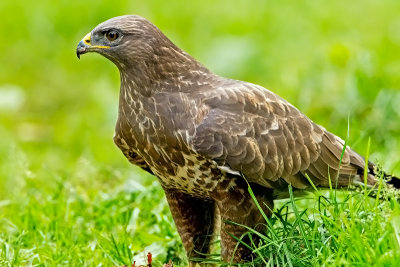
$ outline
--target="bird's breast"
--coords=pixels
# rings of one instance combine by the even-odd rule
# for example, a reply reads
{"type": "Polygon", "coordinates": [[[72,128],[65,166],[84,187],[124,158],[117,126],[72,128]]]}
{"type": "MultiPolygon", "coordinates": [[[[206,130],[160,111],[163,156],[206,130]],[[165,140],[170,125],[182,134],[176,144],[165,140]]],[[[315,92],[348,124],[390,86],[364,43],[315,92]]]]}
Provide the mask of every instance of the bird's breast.
{"type": "Polygon", "coordinates": [[[188,145],[188,138],[192,133],[195,117],[195,107],[187,104],[191,101],[179,94],[164,94],[148,98],[124,97],[120,105],[119,117],[116,125],[115,142],[130,162],[145,169],[144,164],[158,177],[164,188],[175,189],[197,196],[207,197],[226,178],[223,172],[217,168],[216,163],[197,154],[188,145]]]}
{"type": "Polygon", "coordinates": [[[226,179],[224,173],[219,170],[215,163],[196,154],[188,149],[184,150],[177,149],[164,144],[159,144],[158,142],[150,143],[140,142],[144,140],[135,140],[134,135],[130,136],[116,132],[114,139],[117,145],[130,162],[144,169],[149,168],[153,174],[157,176],[164,189],[175,189],[194,196],[208,198],[220,183],[226,179]]]}
{"type": "Polygon", "coordinates": [[[150,169],[153,174],[157,176],[164,188],[169,189],[175,189],[194,196],[208,198],[218,185],[226,179],[225,174],[217,167],[216,163],[197,154],[188,147],[183,140],[184,135],[176,133],[174,140],[156,133],[157,130],[144,127],[144,125],[137,124],[136,127],[121,118],[118,119],[114,140],[117,145],[130,162],[144,169],[150,169]]]}

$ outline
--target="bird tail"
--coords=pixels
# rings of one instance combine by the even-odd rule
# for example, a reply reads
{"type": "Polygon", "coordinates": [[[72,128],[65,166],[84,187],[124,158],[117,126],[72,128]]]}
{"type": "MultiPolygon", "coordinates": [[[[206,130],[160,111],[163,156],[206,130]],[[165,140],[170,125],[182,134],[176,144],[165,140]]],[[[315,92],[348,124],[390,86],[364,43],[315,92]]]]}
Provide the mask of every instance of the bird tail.
{"type": "MultiPolygon", "coordinates": [[[[373,175],[373,179],[375,182],[375,186],[379,181],[379,179],[383,179],[383,181],[385,181],[389,188],[393,188],[397,199],[400,201],[399,195],[400,197],[400,178],[392,175],[390,175],[383,171],[380,165],[379,164],[375,165],[374,163],[370,162],[369,162],[368,166],[369,172],[368,176],[373,175]]],[[[372,193],[373,197],[374,193],[372,193]]]]}
{"type": "Polygon", "coordinates": [[[400,202],[400,178],[396,177],[397,176],[390,175],[383,171],[379,164],[375,165],[374,163],[370,162],[368,164],[368,169],[366,185],[365,184],[363,170],[360,169],[360,172],[357,179],[353,181],[353,185],[357,186],[353,189],[360,188],[365,188],[365,186],[368,188],[368,196],[374,198],[378,197],[380,199],[391,199],[393,198],[400,202]],[[386,183],[386,188],[393,190],[385,190],[379,194],[379,184],[382,182],[386,183]]]}
{"type": "Polygon", "coordinates": [[[400,178],[393,176],[388,176],[387,184],[391,185],[392,186],[397,189],[400,189],[400,178]]]}
{"type": "Polygon", "coordinates": [[[374,164],[373,162],[369,161],[368,164],[368,172],[369,172],[368,176],[372,176],[376,184],[380,178],[384,178],[383,179],[386,183],[387,184],[394,188],[399,189],[400,189],[400,178],[397,177],[392,175],[387,174],[382,168],[380,164],[374,164]]]}

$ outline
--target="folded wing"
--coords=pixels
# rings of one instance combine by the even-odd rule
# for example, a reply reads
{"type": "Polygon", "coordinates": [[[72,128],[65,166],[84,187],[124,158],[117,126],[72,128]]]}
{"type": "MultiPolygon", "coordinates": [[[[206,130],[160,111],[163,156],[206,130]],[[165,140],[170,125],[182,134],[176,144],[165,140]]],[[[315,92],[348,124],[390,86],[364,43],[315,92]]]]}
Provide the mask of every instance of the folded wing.
{"type": "MultiPolygon", "coordinates": [[[[314,123],[297,109],[286,101],[266,89],[259,86],[238,81],[229,80],[224,84],[210,91],[201,92],[202,105],[206,106],[208,112],[203,115],[196,126],[195,134],[191,137],[191,145],[196,152],[216,162],[223,170],[242,174],[248,181],[272,188],[280,188],[291,184],[295,187],[300,189],[308,187],[309,183],[305,176],[306,173],[316,185],[329,186],[329,179],[341,186],[361,182],[364,166],[364,158],[346,146],[342,157],[344,144],[343,140],[327,131],[322,127],[314,123]]],[[[370,185],[376,182],[371,173],[368,177],[370,185]]]]}

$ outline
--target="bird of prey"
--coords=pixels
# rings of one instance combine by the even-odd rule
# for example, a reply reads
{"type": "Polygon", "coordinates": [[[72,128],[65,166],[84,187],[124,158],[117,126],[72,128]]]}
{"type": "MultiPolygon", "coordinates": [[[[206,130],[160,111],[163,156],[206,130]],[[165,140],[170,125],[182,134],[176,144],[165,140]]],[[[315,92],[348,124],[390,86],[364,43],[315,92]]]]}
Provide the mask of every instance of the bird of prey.
{"type": "MultiPolygon", "coordinates": [[[[246,82],[224,78],[213,73],[170,41],[157,27],[144,18],[134,15],[114,17],[98,25],[80,41],[77,47],[77,56],[90,52],[99,53],[114,63],[119,68],[121,81],[118,118],[115,131],[114,141],[129,161],[157,177],[165,192],[170,209],[188,257],[201,257],[209,252],[211,238],[218,225],[221,237],[221,256],[224,261],[229,261],[233,255],[234,261],[241,262],[251,258],[251,251],[242,245],[235,251],[236,241],[230,235],[240,237],[247,229],[227,222],[231,221],[254,228],[263,223],[263,218],[247,190],[249,184],[266,214],[271,215],[274,197],[287,190],[289,185],[299,190],[311,187],[308,178],[317,186],[328,187],[330,179],[340,187],[351,185],[364,184],[364,170],[367,165],[367,185],[374,186],[377,182],[373,163],[365,164],[365,159],[346,145],[343,140],[316,124],[292,105],[274,93],[260,86],[246,82]]],[[[399,179],[394,178],[389,182],[395,187],[400,187],[399,179]]]]}

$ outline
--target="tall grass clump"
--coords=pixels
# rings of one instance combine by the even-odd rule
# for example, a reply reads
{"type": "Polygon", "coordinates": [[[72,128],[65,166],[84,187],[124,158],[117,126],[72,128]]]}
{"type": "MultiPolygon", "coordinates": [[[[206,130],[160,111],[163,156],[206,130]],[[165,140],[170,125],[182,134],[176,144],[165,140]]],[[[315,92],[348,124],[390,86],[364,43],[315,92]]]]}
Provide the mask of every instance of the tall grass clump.
{"type": "Polygon", "coordinates": [[[260,240],[245,246],[250,247],[256,257],[253,262],[241,265],[245,266],[381,266],[397,266],[400,259],[400,240],[399,236],[400,222],[400,211],[397,197],[398,193],[389,188],[385,184],[381,174],[379,186],[373,189],[361,188],[352,188],[342,189],[330,188],[324,191],[319,191],[314,187],[315,192],[310,192],[306,197],[296,198],[291,185],[288,187],[290,199],[277,201],[277,208],[269,219],[264,213],[261,207],[262,203],[258,203],[249,185],[248,190],[265,218],[265,232],[260,232],[245,226],[249,231],[238,239],[239,244],[245,235],[251,240],[260,240]]]}

